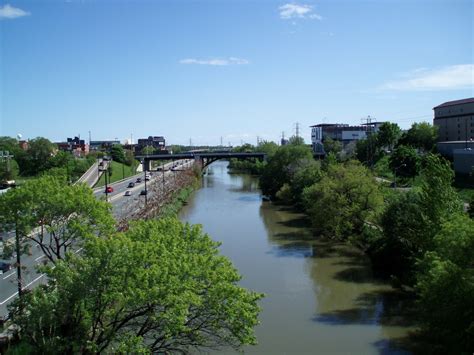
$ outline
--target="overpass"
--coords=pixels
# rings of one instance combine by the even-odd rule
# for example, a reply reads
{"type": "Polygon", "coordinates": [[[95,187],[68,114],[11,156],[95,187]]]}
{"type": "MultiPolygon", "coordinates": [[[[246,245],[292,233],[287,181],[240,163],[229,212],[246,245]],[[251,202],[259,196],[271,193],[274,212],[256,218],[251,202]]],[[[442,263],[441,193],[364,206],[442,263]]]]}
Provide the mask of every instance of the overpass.
{"type": "Polygon", "coordinates": [[[266,160],[266,154],[261,152],[247,153],[221,152],[185,152],[187,153],[171,154],[143,155],[138,155],[134,157],[143,162],[144,168],[148,172],[150,169],[150,161],[169,160],[193,159],[201,163],[204,168],[211,164],[211,163],[220,159],[228,159],[232,158],[244,160],[245,159],[253,159],[266,160]]]}

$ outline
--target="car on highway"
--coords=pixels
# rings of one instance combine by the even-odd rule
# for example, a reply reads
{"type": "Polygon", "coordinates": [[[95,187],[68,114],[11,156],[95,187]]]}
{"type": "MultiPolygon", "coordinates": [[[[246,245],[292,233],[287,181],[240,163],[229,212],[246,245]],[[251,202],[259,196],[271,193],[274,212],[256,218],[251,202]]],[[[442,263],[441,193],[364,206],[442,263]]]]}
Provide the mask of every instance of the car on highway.
{"type": "Polygon", "coordinates": [[[129,190],[125,191],[124,197],[125,196],[131,196],[132,194],[130,190],[129,190]]]}
{"type": "Polygon", "coordinates": [[[141,190],[140,195],[147,195],[147,190],[141,190]]]}
{"type": "Polygon", "coordinates": [[[136,183],[141,183],[142,181],[142,179],[141,178],[137,178],[136,181],[136,183]]]}
{"type": "Polygon", "coordinates": [[[0,271],[3,273],[5,273],[12,269],[12,265],[8,263],[4,262],[0,262],[0,271]]]}
{"type": "Polygon", "coordinates": [[[135,184],[134,182],[130,182],[128,185],[128,188],[132,188],[136,185],[135,184]]]}
{"type": "Polygon", "coordinates": [[[151,177],[149,176],[145,176],[145,180],[148,181],[150,181],[151,177]]]}
{"type": "Polygon", "coordinates": [[[105,191],[105,193],[112,193],[114,191],[113,187],[109,186],[108,186],[105,191]]]}

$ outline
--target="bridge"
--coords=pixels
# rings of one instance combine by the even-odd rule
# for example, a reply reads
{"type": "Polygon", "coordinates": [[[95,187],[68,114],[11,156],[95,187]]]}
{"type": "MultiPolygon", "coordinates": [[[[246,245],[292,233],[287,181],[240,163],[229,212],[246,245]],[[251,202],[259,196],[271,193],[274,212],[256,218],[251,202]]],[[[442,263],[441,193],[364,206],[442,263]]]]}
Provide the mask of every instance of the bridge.
{"type": "Polygon", "coordinates": [[[266,160],[266,154],[258,152],[250,153],[219,152],[185,152],[187,153],[171,154],[141,155],[134,156],[135,158],[143,162],[144,170],[149,172],[150,168],[150,161],[169,160],[193,159],[201,163],[203,168],[220,159],[228,159],[232,158],[244,160],[245,159],[253,159],[266,160]]]}

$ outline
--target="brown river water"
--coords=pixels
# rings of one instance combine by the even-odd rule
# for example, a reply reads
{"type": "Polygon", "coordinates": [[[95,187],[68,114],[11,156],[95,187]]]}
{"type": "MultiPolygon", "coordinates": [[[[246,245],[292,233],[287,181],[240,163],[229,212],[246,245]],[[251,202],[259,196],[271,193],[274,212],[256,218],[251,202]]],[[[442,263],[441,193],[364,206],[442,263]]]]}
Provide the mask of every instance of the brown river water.
{"type": "MultiPolygon", "coordinates": [[[[415,328],[410,320],[410,302],[390,286],[388,282],[374,277],[367,259],[360,251],[343,243],[322,240],[313,235],[304,215],[285,207],[262,201],[257,178],[243,174],[228,174],[227,162],[216,162],[211,165],[203,178],[202,187],[191,198],[180,214],[181,220],[196,224],[202,224],[205,231],[213,239],[222,243],[221,252],[230,258],[243,277],[241,282],[242,286],[267,294],[261,302],[260,324],[256,329],[258,345],[244,348],[244,353],[287,354],[410,354],[408,333],[415,328]]],[[[216,353],[233,353],[224,349],[216,353]]]]}

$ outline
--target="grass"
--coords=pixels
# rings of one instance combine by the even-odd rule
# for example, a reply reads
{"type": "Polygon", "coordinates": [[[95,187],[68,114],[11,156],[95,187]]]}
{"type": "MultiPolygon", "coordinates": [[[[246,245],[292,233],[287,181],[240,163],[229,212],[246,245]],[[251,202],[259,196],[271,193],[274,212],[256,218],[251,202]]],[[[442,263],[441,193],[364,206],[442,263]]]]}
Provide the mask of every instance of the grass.
{"type": "MultiPolygon", "coordinates": [[[[108,182],[109,184],[123,179],[132,176],[136,174],[136,167],[137,165],[135,164],[131,167],[127,165],[113,161],[111,163],[112,171],[112,175],[108,177],[108,182]]],[[[101,177],[95,186],[96,187],[106,186],[105,185],[105,174],[102,174],[101,177]]]]}

